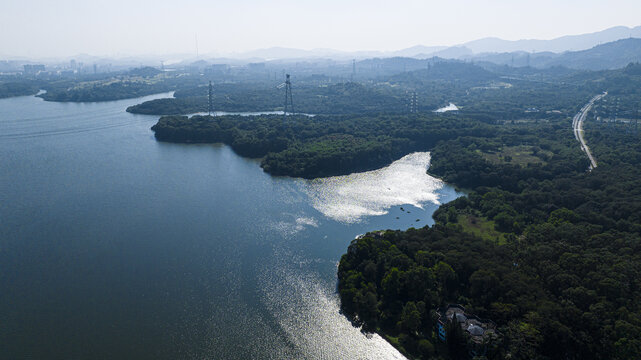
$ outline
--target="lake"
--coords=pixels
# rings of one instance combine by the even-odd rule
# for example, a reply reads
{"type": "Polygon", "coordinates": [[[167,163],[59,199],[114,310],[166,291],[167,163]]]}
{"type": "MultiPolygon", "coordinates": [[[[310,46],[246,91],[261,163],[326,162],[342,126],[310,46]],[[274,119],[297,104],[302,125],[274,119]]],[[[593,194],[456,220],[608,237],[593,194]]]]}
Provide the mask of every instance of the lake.
{"type": "Polygon", "coordinates": [[[257,160],[241,158],[225,145],[157,143],[150,128],[159,117],[125,113],[126,107],[171,94],[161,94],[144,98],[98,103],[52,103],[31,96],[0,100],[0,345],[0,358],[97,359],[133,358],[138,359],[285,359],[399,359],[403,357],[378,336],[365,336],[340,314],[336,285],[337,263],[353,238],[370,230],[420,227],[433,223],[431,215],[438,205],[460,195],[451,187],[425,174],[429,153],[414,153],[381,170],[313,181],[271,176],[262,171],[257,160]]]}

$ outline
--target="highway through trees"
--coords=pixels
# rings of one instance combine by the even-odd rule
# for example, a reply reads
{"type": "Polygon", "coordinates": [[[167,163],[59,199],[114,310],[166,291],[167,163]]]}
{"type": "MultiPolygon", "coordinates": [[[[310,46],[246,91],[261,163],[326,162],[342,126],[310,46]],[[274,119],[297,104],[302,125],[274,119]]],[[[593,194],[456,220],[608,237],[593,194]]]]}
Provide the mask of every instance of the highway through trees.
{"type": "Polygon", "coordinates": [[[590,171],[598,166],[596,160],[590,151],[584,139],[583,134],[583,123],[594,103],[602,98],[607,95],[607,92],[603,93],[594,97],[584,106],[581,109],[573,118],[573,129],[575,137],[580,143],[582,151],[586,153],[590,161],[590,171]]]}

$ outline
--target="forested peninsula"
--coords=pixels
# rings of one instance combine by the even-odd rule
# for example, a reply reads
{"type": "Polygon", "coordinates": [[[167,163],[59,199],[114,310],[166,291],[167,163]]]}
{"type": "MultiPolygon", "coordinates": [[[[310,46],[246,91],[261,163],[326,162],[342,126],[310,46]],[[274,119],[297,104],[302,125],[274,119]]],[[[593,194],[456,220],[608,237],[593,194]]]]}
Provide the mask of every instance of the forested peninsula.
{"type": "Polygon", "coordinates": [[[468,312],[497,323],[498,335],[484,339],[482,346],[485,359],[630,359],[641,353],[641,237],[641,144],[639,133],[631,132],[629,126],[592,122],[585,135],[599,162],[599,167],[588,173],[588,161],[573,137],[568,123],[496,127],[494,131],[437,143],[432,150],[432,163],[429,172],[470,191],[468,195],[440,207],[434,215],[436,224],[430,228],[375,232],[354,240],[340,262],[338,275],[342,312],[367,331],[378,332],[410,358],[467,359],[471,340],[465,333],[455,331],[459,324],[446,325],[450,335],[445,343],[438,339],[436,309],[446,304],[461,304],[468,312]]]}
{"type": "Polygon", "coordinates": [[[37,93],[41,85],[39,82],[33,81],[8,81],[4,82],[0,81],[0,99],[5,98],[20,96],[33,95],[37,93]]]}
{"type": "Polygon", "coordinates": [[[161,141],[191,143],[226,143],[241,156],[261,158],[261,167],[270,174],[297,177],[312,178],[348,174],[353,172],[370,170],[384,166],[411,152],[428,150],[439,141],[456,138],[462,136],[492,131],[488,125],[478,121],[461,119],[453,115],[428,114],[418,115],[387,115],[369,116],[365,115],[343,116],[289,116],[285,118],[281,115],[245,116],[170,116],[162,117],[152,128],[157,139],[161,141]]]}

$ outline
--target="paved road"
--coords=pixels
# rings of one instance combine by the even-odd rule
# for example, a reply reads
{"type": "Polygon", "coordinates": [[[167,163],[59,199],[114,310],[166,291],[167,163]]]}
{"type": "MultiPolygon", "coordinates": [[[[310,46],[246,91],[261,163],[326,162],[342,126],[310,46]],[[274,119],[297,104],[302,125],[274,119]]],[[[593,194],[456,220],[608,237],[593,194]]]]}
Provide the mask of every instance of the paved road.
{"type": "Polygon", "coordinates": [[[583,135],[583,123],[589,111],[592,107],[594,103],[602,98],[608,94],[606,92],[592,98],[573,118],[573,128],[574,134],[576,139],[580,142],[581,148],[587,155],[590,161],[590,170],[591,170],[597,167],[597,163],[595,158],[594,158],[584,140],[583,135]]]}

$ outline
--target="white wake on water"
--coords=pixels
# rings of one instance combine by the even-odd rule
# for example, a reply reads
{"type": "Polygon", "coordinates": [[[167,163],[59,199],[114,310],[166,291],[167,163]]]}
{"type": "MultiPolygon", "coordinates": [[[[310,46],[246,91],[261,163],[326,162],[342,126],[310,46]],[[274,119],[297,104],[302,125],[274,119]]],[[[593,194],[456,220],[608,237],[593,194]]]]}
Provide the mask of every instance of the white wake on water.
{"type": "Polygon", "coordinates": [[[386,167],[372,171],[341,176],[311,180],[305,183],[305,190],[311,201],[312,206],[327,217],[345,223],[353,223],[361,221],[364,216],[385,215],[392,206],[409,204],[422,209],[423,203],[430,202],[439,205],[437,190],[441,189],[444,185],[442,181],[431,176],[426,173],[430,163],[430,154],[426,152],[418,152],[407,155],[386,167]]]}

